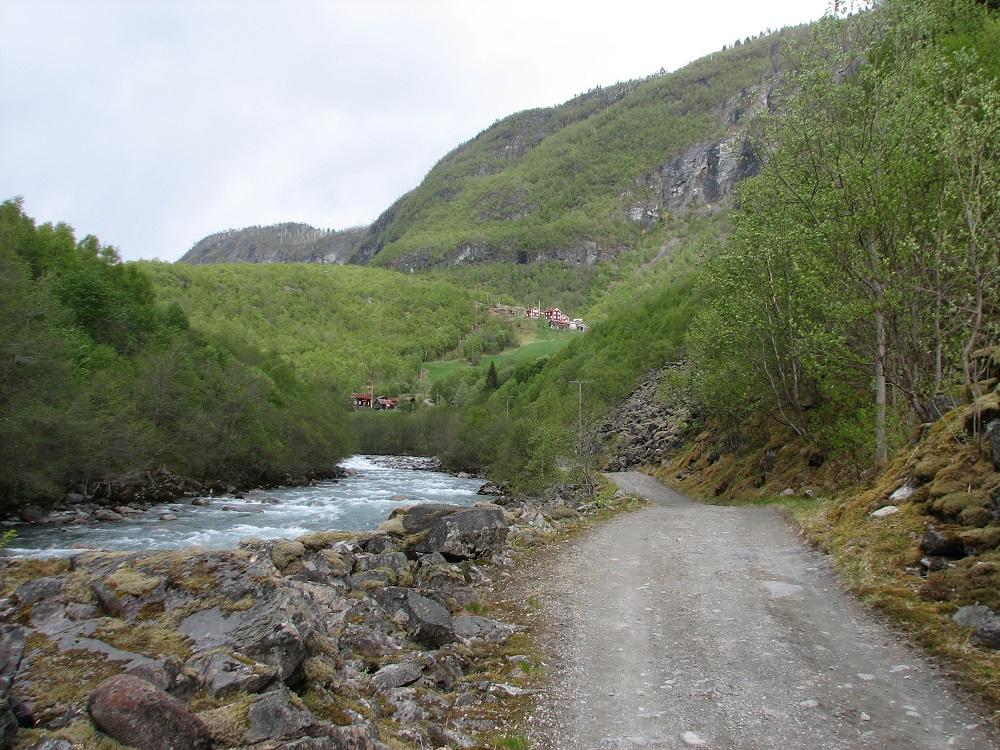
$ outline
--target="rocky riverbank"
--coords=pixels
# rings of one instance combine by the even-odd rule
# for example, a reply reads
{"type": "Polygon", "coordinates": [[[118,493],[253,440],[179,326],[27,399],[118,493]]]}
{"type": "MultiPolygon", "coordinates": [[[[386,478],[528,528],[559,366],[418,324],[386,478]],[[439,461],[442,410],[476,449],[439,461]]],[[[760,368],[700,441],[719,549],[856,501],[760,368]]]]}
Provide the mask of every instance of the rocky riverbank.
{"type": "Polygon", "coordinates": [[[280,750],[353,748],[482,747],[503,734],[504,719],[530,698],[525,637],[517,624],[483,616],[481,603],[496,583],[516,575],[517,550],[544,542],[565,525],[599,512],[599,504],[567,487],[542,499],[496,497],[470,508],[434,504],[400,508],[374,533],[319,532],[295,540],[247,541],[234,550],[220,552],[112,553],[90,552],[59,560],[10,560],[0,570],[0,694],[4,701],[0,726],[0,747],[37,750],[131,747],[152,750],[171,748],[245,748],[280,750]]]}

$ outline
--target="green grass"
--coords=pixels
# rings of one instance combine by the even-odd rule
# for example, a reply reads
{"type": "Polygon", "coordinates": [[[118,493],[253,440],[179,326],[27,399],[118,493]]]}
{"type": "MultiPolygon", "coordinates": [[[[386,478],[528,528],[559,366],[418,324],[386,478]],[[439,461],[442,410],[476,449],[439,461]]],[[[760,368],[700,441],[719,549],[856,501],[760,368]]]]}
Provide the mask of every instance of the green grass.
{"type": "Polygon", "coordinates": [[[587,334],[575,331],[559,331],[539,326],[533,331],[526,321],[521,321],[517,333],[522,343],[495,355],[484,355],[480,362],[474,365],[464,359],[455,359],[425,363],[426,383],[428,387],[438,381],[462,370],[484,368],[492,360],[498,369],[507,364],[516,365],[533,361],[539,358],[551,356],[563,349],[574,339],[587,334]]]}

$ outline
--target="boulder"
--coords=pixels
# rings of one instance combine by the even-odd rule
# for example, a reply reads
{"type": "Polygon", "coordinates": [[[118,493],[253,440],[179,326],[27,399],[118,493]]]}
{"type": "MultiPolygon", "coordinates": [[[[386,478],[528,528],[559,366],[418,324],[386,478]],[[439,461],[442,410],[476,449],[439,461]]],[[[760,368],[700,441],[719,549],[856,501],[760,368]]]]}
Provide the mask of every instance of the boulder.
{"type": "Polygon", "coordinates": [[[422,676],[422,669],[419,665],[412,662],[402,662],[400,663],[387,665],[378,670],[372,677],[372,684],[376,689],[381,691],[405,686],[414,682],[422,676]]]}
{"type": "Polygon", "coordinates": [[[239,658],[223,651],[215,651],[193,655],[185,664],[186,669],[194,674],[195,680],[207,693],[214,697],[222,697],[238,692],[259,692],[279,677],[279,670],[273,666],[257,663],[245,658],[239,658]]]}
{"type": "Polygon", "coordinates": [[[956,611],[952,617],[953,621],[961,627],[978,627],[992,621],[996,620],[997,616],[990,608],[983,605],[968,605],[960,608],[956,611]]]}
{"type": "Polygon", "coordinates": [[[507,488],[498,484],[490,482],[486,482],[477,492],[478,495],[485,496],[502,496],[507,494],[507,488]]]}
{"type": "Polygon", "coordinates": [[[22,520],[29,523],[38,523],[43,521],[46,515],[43,509],[36,505],[26,505],[21,509],[20,514],[22,520]]]}
{"type": "Polygon", "coordinates": [[[375,599],[391,616],[401,612],[405,615],[407,633],[413,640],[433,648],[439,647],[456,639],[452,617],[444,605],[412,589],[397,587],[386,587],[374,593],[375,599]]]}
{"type": "Polygon", "coordinates": [[[101,508],[94,514],[94,518],[102,521],[115,522],[124,520],[124,516],[112,510],[105,508],[101,508]]]}
{"type": "Polygon", "coordinates": [[[464,615],[453,618],[454,630],[457,637],[464,640],[479,638],[490,642],[499,643],[504,641],[516,632],[516,627],[493,619],[472,615],[464,615]]]}
{"type": "Polygon", "coordinates": [[[203,721],[189,710],[185,705],[162,690],[138,678],[125,675],[118,675],[105,680],[93,691],[88,702],[88,711],[97,728],[117,741],[140,750],[208,750],[211,746],[209,731],[203,721]]]}
{"type": "Polygon", "coordinates": [[[11,746],[18,730],[18,720],[5,699],[0,702],[0,749],[5,750],[11,746]]]}
{"type": "Polygon", "coordinates": [[[965,545],[962,539],[953,533],[939,531],[932,527],[927,527],[920,543],[920,549],[925,555],[933,557],[943,557],[956,559],[965,557],[967,553],[965,545]]]}
{"type": "Polygon", "coordinates": [[[438,504],[426,504],[403,509],[398,509],[391,514],[390,521],[398,519],[405,533],[414,538],[409,548],[418,553],[439,552],[447,558],[463,560],[488,555],[503,548],[508,529],[503,510],[497,506],[484,503],[469,508],[438,504]]]}
{"type": "Polygon", "coordinates": [[[982,647],[996,650],[1000,648],[1000,617],[995,617],[991,620],[983,623],[977,626],[973,632],[971,640],[974,644],[982,647]]]}
{"type": "Polygon", "coordinates": [[[297,700],[286,688],[282,688],[265,694],[250,707],[247,714],[246,742],[251,743],[266,740],[291,739],[307,736],[314,736],[322,732],[322,723],[297,700]]]}

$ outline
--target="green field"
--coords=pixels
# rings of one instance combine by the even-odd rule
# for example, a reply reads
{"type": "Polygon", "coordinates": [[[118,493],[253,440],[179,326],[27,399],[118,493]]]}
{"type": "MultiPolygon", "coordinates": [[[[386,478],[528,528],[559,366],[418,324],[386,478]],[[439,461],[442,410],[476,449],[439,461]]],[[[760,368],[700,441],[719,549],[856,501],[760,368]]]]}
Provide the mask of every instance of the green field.
{"type": "Polygon", "coordinates": [[[586,334],[575,331],[556,331],[540,325],[536,327],[526,321],[518,321],[520,344],[496,355],[485,355],[478,365],[473,365],[467,360],[460,358],[424,363],[427,387],[444,378],[462,369],[487,366],[489,360],[494,361],[498,369],[507,364],[515,365],[555,354],[575,339],[586,334]]]}

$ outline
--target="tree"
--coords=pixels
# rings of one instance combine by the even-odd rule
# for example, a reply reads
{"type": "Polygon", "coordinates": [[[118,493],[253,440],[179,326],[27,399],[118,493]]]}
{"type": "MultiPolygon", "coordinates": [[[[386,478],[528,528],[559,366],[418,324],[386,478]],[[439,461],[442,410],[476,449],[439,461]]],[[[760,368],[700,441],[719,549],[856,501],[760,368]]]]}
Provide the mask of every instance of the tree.
{"type": "Polygon", "coordinates": [[[494,361],[492,359],[486,374],[485,383],[485,389],[488,391],[495,391],[499,386],[498,376],[494,361]]]}

